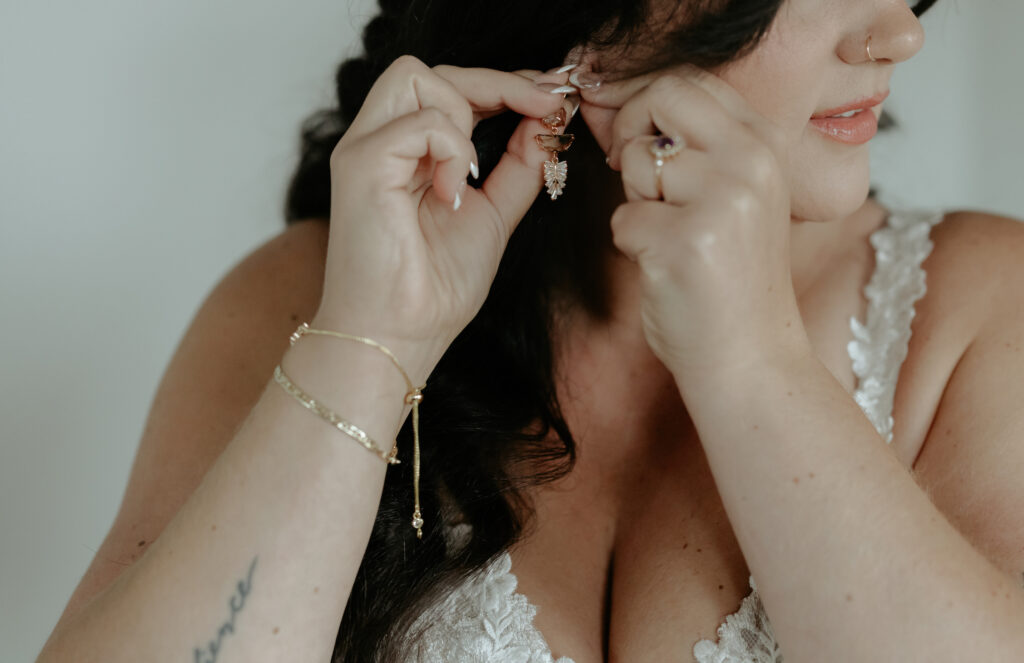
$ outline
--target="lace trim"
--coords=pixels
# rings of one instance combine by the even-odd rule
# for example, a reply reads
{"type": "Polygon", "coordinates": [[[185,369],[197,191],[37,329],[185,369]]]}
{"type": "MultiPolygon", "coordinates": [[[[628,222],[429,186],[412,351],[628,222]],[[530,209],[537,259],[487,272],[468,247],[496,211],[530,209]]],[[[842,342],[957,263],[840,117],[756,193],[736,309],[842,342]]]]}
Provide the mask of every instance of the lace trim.
{"type": "Polygon", "coordinates": [[[930,229],[945,216],[939,210],[907,210],[890,214],[888,222],[870,235],[870,242],[876,250],[876,268],[864,291],[868,303],[865,325],[851,315],[850,327],[854,337],[847,347],[859,383],[853,397],[885,441],[891,444],[893,437],[893,402],[899,371],[907,355],[912,321],[915,314],[914,303],[926,293],[925,273],[921,265],[934,247],[929,237],[930,229]]]}
{"type": "MultiPolygon", "coordinates": [[[[575,663],[571,658],[564,657],[554,660],[545,639],[532,623],[538,609],[522,594],[515,591],[519,580],[510,571],[512,558],[506,550],[490,564],[472,576],[434,609],[420,616],[413,628],[417,631],[423,620],[434,620],[431,626],[443,624],[442,632],[431,633],[429,627],[415,660],[420,662],[471,663],[575,663]]],[[[452,536],[464,536],[465,529],[459,532],[452,532],[452,536]]]]}
{"type": "Polygon", "coordinates": [[[726,621],[717,630],[718,643],[707,638],[696,643],[692,651],[698,663],[783,663],[783,658],[757,591],[753,576],[749,576],[749,582],[752,592],[742,601],[738,611],[726,617],[726,621]]]}

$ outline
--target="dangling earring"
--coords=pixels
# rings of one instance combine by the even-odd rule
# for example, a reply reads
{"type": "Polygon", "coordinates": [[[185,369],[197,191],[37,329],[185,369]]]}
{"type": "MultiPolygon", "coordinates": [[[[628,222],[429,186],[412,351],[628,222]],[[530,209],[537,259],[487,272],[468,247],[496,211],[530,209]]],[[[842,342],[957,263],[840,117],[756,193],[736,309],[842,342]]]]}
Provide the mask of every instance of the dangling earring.
{"type": "Polygon", "coordinates": [[[551,134],[541,134],[535,135],[535,140],[542,149],[552,152],[549,160],[545,162],[543,171],[545,184],[552,201],[562,194],[565,186],[567,173],[567,162],[558,160],[558,153],[568,150],[572,145],[575,138],[573,134],[556,134],[557,129],[565,127],[570,119],[566,109],[562,109],[542,119],[542,123],[550,130],[551,134]]]}

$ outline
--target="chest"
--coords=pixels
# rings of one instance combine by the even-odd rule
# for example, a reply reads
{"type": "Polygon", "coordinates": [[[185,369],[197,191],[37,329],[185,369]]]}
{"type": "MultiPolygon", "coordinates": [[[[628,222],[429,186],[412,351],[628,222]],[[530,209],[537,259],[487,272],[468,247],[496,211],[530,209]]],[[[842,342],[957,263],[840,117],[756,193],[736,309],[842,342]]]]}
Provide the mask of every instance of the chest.
{"type": "MultiPolygon", "coordinates": [[[[533,624],[544,635],[555,659],[568,655],[577,663],[691,660],[694,644],[703,639],[717,640],[717,629],[750,593],[749,570],[729,522],[699,440],[680,402],[675,402],[670,388],[649,399],[659,403],[654,409],[620,408],[638,412],[633,418],[616,419],[612,428],[591,411],[590,422],[570,421],[571,429],[584,431],[578,440],[579,461],[570,476],[535,493],[536,524],[533,533],[510,551],[519,590],[538,608],[533,624]],[[623,431],[609,437],[607,430],[623,431]]],[[[804,321],[819,358],[852,396],[857,383],[847,345],[852,338],[848,318],[864,319],[867,306],[857,288],[831,290],[824,305],[807,307],[804,321]]],[[[913,349],[903,367],[903,375],[918,376],[917,362],[933,363],[937,349],[926,352],[929,333],[917,335],[926,346],[913,349]]],[[[921,410],[904,392],[892,412],[898,421],[921,410]]],[[[870,264],[849,266],[849,272],[835,276],[862,285],[870,275],[870,264]]],[[[893,448],[909,464],[917,441],[897,434],[893,448]]]]}
{"type": "Polygon", "coordinates": [[[599,490],[613,481],[605,475],[603,484],[581,458],[572,481],[535,494],[536,522],[535,532],[510,551],[513,573],[518,577],[518,590],[538,608],[533,624],[546,638],[554,658],[569,656],[577,663],[688,660],[695,643],[702,639],[717,640],[716,631],[727,615],[735,613],[749,592],[749,571],[731,528],[698,439],[693,437],[667,445],[659,462],[629,467],[631,492],[617,505],[608,496],[623,490],[599,490]]]}

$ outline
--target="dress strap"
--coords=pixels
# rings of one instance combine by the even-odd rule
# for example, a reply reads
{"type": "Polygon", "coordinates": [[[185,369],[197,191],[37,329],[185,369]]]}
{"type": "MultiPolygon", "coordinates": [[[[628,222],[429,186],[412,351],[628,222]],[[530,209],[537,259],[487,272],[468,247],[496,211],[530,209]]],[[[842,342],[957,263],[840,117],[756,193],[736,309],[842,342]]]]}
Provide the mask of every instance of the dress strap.
{"type": "Polygon", "coordinates": [[[885,224],[871,234],[870,241],[875,250],[876,265],[870,281],[863,289],[868,302],[864,324],[851,315],[850,325],[854,338],[847,347],[858,380],[854,398],[885,441],[891,444],[893,437],[893,402],[900,368],[907,355],[915,304],[926,292],[926,280],[922,264],[934,247],[929,236],[932,227],[944,218],[942,210],[909,208],[891,211],[885,224]]]}

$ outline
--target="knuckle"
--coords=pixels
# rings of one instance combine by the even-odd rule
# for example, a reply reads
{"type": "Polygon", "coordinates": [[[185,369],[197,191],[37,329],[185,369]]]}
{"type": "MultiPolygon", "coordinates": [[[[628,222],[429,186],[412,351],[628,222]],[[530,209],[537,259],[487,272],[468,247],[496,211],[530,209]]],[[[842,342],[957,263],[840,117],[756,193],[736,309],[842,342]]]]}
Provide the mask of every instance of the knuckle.
{"type": "Polygon", "coordinates": [[[401,90],[403,95],[411,94],[415,97],[415,79],[419,78],[430,71],[429,67],[415,56],[409,55],[401,55],[391,64],[385,72],[385,75],[389,75],[394,81],[399,90],[401,90]]]}
{"type": "Polygon", "coordinates": [[[749,186],[740,182],[732,181],[723,186],[720,192],[725,196],[724,200],[732,213],[744,217],[755,214],[758,207],[758,197],[755,191],[749,186]]]}
{"type": "Polygon", "coordinates": [[[651,83],[652,92],[656,98],[660,98],[664,95],[670,95],[677,96],[683,94],[685,83],[684,79],[674,74],[668,73],[660,76],[651,83]]]}
{"type": "Polygon", "coordinates": [[[333,171],[340,168],[346,157],[348,151],[347,146],[344,140],[339,140],[333,148],[328,160],[329,168],[333,171]]]}
{"type": "Polygon", "coordinates": [[[355,162],[357,163],[363,160],[362,154],[365,150],[363,147],[365,140],[357,140],[350,143],[342,141],[336,144],[329,158],[329,168],[332,173],[340,172],[348,168],[350,163],[355,162]]]}
{"type": "Polygon", "coordinates": [[[623,234],[624,228],[628,224],[631,214],[628,204],[622,204],[615,209],[610,220],[610,226],[614,234],[619,237],[623,234]]]}
{"type": "Polygon", "coordinates": [[[746,183],[755,187],[760,187],[772,181],[775,177],[778,166],[777,160],[773,151],[766,143],[752,133],[746,132],[738,141],[726,157],[729,172],[733,173],[746,183]]]}
{"type": "Polygon", "coordinates": [[[436,107],[431,106],[421,109],[418,113],[419,118],[425,128],[440,130],[448,129],[449,121],[447,116],[443,111],[436,107]]]}
{"type": "Polygon", "coordinates": [[[710,180],[707,184],[706,190],[710,201],[713,201],[716,206],[731,205],[733,201],[743,196],[742,190],[746,188],[742,181],[730,176],[718,176],[710,180]]]}
{"type": "Polygon", "coordinates": [[[463,99],[456,105],[454,110],[457,126],[464,130],[472,131],[474,124],[474,114],[469,102],[463,99]]]}
{"type": "Polygon", "coordinates": [[[775,156],[768,147],[762,144],[757,144],[748,152],[747,163],[747,169],[749,181],[755,185],[762,185],[771,181],[774,177],[777,166],[775,156]]]}
{"type": "Polygon", "coordinates": [[[404,54],[396,58],[388,68],[388,70],[406,76],[422,72],[428,68],[420,59],[412,55],[404,54]]]}

